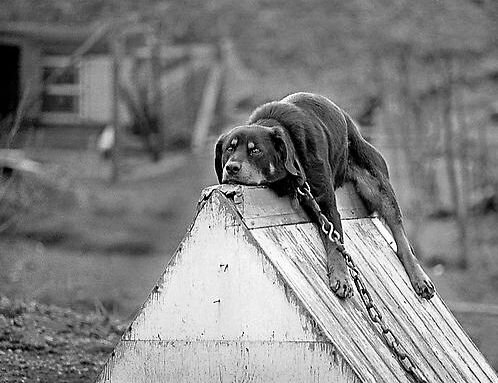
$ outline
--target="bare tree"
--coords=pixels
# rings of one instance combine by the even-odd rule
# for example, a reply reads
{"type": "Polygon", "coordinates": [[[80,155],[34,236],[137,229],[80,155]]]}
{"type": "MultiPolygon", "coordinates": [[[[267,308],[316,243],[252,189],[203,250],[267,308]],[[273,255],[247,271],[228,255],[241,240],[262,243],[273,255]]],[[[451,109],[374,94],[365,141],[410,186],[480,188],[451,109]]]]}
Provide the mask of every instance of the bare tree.
{"type": "Polygon", "coordinates": [[[467,209],[465,205],[464,196],[463,183],[459,179],[458,158],[456,151],[458,144],[458,133],[456,130],[456,114],[454,106],[454,76],[455,78],[454,58],[452,54],[445,54],[441,60],[441,69],[443,74],[444,84],[444,90],[442,95],[443,107],[443,122],[445,150],[444,151],[448,177],[450,188],[450,196],[456,216],[459,238],[459,257],[457,263],[460,268],[468,268],[469,240],[467,221],[467,209]]]}

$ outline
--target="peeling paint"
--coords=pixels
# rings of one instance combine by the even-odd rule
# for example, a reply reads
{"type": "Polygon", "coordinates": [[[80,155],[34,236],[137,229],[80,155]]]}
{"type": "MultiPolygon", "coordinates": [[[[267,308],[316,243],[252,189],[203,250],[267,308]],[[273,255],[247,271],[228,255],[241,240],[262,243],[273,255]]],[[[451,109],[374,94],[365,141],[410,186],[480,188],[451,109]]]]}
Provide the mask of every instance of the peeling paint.
{"type": "Polygon", "coordinates": [[[327,382],[360,383],[343,365],[335,365],[330,357],[330,345],[310,347],[307,342],[292,343],[288,342],[262,342],[212,341],[195,342],[173,341],[164,342],[156,341],[154,342],[124,342],[119,345],[121,357],[104,368],[101,382],[194,382],[244,381],[263,382],[327,382]],[[147,365],[135,363],[137,360],[148,361],[147,365]]]}
{"type": "MultiPolygon", "coordinates": [[[[257,191],[254,187],[238,209],[219,192],[212,193],[210,199],[204,203],[195,220],[162,276],[104,367],[98,382],[316,382],[353,383],[382,381],[408,383],[409,379],[383,343],[378,331],[372,326],[358,297],[344,301],[338,300],[327,286],[324,249],[315,226],[308,222],[288,224],[287,217],[275,219],[260,215],[257,219],[267,219],[267,226],[253,218],[257,228],[242,214],[256,214],[274,201],[266,196],[256,210],[251,210],[250,203],[256,199],[257,191]]],[[[498,382],[494,373],[436,296],[431,302],[419,302],[409,287],[396,258],[369,218],[344,220],[348,248],[368,276],[368,284],[374,284],[373,293],[386,313],[386,319],[398,332],[432,383],[461,382],[498,382]]],[[[351,214],[359,212],[349,208],[351,214]]]]}

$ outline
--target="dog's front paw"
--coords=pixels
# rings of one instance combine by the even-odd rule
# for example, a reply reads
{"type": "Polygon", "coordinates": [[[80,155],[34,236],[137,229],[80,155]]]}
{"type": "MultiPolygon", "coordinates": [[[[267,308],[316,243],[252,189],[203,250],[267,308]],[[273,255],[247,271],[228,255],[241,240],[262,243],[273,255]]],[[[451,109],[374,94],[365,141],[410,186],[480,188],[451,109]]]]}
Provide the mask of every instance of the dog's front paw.
{"type": "Polygon", "coordinates": [[[339,298],[343,299],[347,298],[352,297],[354,292],[352,283],[349,277],[348,270],[347,266],[341,254],[334,249],[330,249],[332,250],[327,254],[327,263],[328,283],[330,288],[339,298]]]}
{"type": "Polygon", "coordinates": [[[418,281],[412,284],[415,290],[415,291],[419,296],[427,300],[429,300],[433,297],[435,292],[435,288],[432,282],[427,278],[428,279],[418,281]]]}
{"type": "Polygon", "coordinates": [[[353,296],[354,292],[353,287],[347,276],[341,277],[343,278],[338,278],[330,274],[329,279],[329,285],[331,289],[339,298],[343,299],[348,298],[353,296]]]}
{"type": "Polygon", "coordinates": [[[410,276],[411,283],[416,293],[421,297],[429,301],[434,295],[435,289],[434,285],[430,279],[420,267],[414,274],[410,276]]]}

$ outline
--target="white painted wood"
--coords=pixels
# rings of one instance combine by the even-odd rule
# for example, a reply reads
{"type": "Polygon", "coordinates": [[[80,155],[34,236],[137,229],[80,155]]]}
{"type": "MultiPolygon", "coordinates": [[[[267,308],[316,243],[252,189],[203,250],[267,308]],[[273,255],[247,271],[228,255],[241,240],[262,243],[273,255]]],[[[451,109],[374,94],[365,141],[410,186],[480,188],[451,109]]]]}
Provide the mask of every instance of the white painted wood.
{"type": "Polygon", "coordinates": [[[81,64],[81,108],[80,115],[82,119],[106,123],[111,120],[112,102],[112,68],[110,55],[93,55],[85,57],[81,64]]]}
{"type": "Polygon", "coordinates": [[[100,381],[109,382],[135,383],[144,382],[196,382],[200,383],[211,382],[257,382],[261,383],[278,382],[325,382],[330,383],[359,382],[340,358],[335,357],[335,352],[331,343],[301,342],[277,342],[219,341],[149,341],[145,342],[123,342],[116,348],[112,363],[112,368],[106,367],[100,381]]]}
{"type": "Polygon", "coordinates": [[[231,210],[215,198],[212,204],[208,204],[198,216],[186,239],[182,243],[170,265],[132,325],[131,329],[125,338],[129,340],[209,340],[214,339],[264,341],[272,340],[289,341],[312,341],[317,339],[313,332],[303,330],[311,326],[301,314],[299,306],[289,304],[290,297],[286,297],[284,284],[255,242],[249,238],[231,210]]]}
{"type": "MultiPolygon", "coordinates": [[[[264,187],[246,186],[236,202],[237,209],[244,219],[244,222],[249,229],[281,225],[285,225],[303,223],[309,222],[309,218],[303,210],[296,199],[290,199],[286,196],[280,197],[276,195],[269,189],[264,187]]],[[[338,203],[338,208],[342,219],[354,219],[372,216],[367,211],[363,203],[356,194],[352,185],[347,184],[336,191],[336,196],[338,203]]]]}
{"type": "Polygon", "coordinates": [[[249,229],[288,224],[304,223],[310,221],[296,199],[291,200],[287,197],[278,197],[268,189],[259,187],[249,187],[242,188],[243,192],[240,193],[241,197],[237,199],[235,205],[240,214],[244,217],[244,222],[249,229]]]}
{"type": "MultiPolygon", "coordinates": [[[[82,121],[102,123],[110,123],[112,119],[112,102],[113,98],[112,93],[112,58],[108,55],[88,55],[81,61],[80,68],[80,95],[81,99],[79,116],[82,121]]],[[[120,114],[120,121],[126,123],[131,119],[124,103],[120,102],[119,108],[120,114]]],[[[129,59],[125,59],[122,64],[122,71],[124,75],[128,73],[131,64],[129,59]]]]}
{"type": "MultiPolygon", "coordinates": [[[[234,381],[275,382],[411,382],[382,340],[378,330],[371,322],[357,294],[349,300],[339,300],[327,286],[324,249],[315,226],[306,219],[299,207],[287,200],[276,198],[269,189],[240,187],[233,203],[215,189],[201,208],[193,224],[162,277],[108,361],[98,382],[207,382],[234,381]]],[[[402,267],[391,247],[389,233],[379,221],[368,216],[361,203],[347,186],[340,199],[341,209],[352,214],[343,221],[345,244],[361,271],[367,285],[385,320],[402,342],[430,383],[498,382],[498,378],[437,295],[429,303],[416,296],[402,267]]]]}
{"type": "Polygon", "coordinates": [[[143,306],[103,370],[98,382],[206,382],[217,381],[292,382],[360,382],[353,371],[339,353],[279,274],[243,224],[236,210],[219,192],[215,192],[196,217],[195,221],[157,285],[143,306]]]}

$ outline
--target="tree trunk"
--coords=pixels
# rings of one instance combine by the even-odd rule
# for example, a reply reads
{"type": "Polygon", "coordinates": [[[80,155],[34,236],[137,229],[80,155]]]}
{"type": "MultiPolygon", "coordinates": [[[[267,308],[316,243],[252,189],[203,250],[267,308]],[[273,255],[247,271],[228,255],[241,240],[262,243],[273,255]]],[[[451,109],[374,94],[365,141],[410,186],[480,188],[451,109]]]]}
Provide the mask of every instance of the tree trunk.
{"type": "Polygon", "coordinates": [[[386,150],[386,154],[390,160],[388,163],[391,177],[392,180],[400,180],[402,171],[401,167],[402,163],[401,159],[402,155],[400,146],[399,133],[397,127],[397,112],[398,106],[396,102],[397,98],[397,91],[393,83],[393,78],[394,72],[392,63],[396,59],[391,56],[386,56],[380,59],[380,67],[381,89],[383,100],[383,106],[382,111],[379,116],[380,118],[380,128],[383,132],[382,137],[383,145],[386,150]]]}
{"type": "Polygon", "coordinates": [[[120,94],[120,84],[121,64],[123,57],[123,49],[122,38],[117,32],[112,38],[111,43],[111,47],[113,59],[112,64],[113,97],[112,102],[112,115],[114,134],[114,145],[112,151],[112,165],[111,182],[115,183],[118,181],[120,173],[119,165],[121,130],[119,104],[120,94]]]}
{"type": "Polygon", "coordinates": [[[455,119],[455,112],[453,106],[454,91],[453,87],[454,69],[454,58],[449,56],[442,60],[443,65],[442,69],[445,80],[445,85],[443,95],[443,121],[445,149],[445,155],[448,177],[450,188],[450,195],[455,213],[459,235],[459,256],[457,264],[460,268],[467,268],[468,264],[467,254],[469,249],[466,210],[464,203],[462,185],[458,178],[458,167],[457,158],[455,152],[458,136],[455,135],[456,122],[455,119]]]}
{"type": "Polygon", "coordinates": [[[465,255],[465,259],[461,259],[462,267],[468,266],[468,256],[470,251],[471,235],[469,228],[474,227],[471,223],[471,218],[468,213],[471,176],[470,169],[469,142],[468,133],[468,129],[465,112],[466,112],[463,88],[464,85],[461,85],[459,90],[455,89],[454,93],[455,107],[456,105],[455,121],[458,131],[459,141],[459,152],[460,156],[459,161],[461,177],[461,189],[459,226],[464,226],[464,228],[460,228],[462,245],[465,255]]]}
{"type": "Polygon", "coordinates": [[[421,247],[418,243],[418,234],[422,226],[426,208],[425,204],[427,200],[425,196],[426,184],[426,178],[424,174],[423,163],[425,147],[423,143],[424,138],[422,132],[420,113],[416,100],[411,89],[410,76],[410,51],[405,48],[401,48],[398,64],[399,76],[399,104],[400,108],[399,125],[402,135],[400,142],[401,146],[406,157],[406,169],[408,173],[407,179],[408,183],[407,187],[414,192],[410,196],[410,206],[411,224],[410,237],[413,245],[417,250],[419,258],[423,258],[421,251],[421,247]]]}
{"type": "Polygon", "coordinates": [[[150,114],[149,123],[156,126],[151,126],[151,130],[149,140],[149,148],[154,161],[158,161],[164,146],[165,129],[165,125],[162,112],[162,100],[161,77],[161,55],[160,32],[159,23],[156,22],[149,38],[150,54],[150,96],[149,100],[150,108],[150,114]]]}

